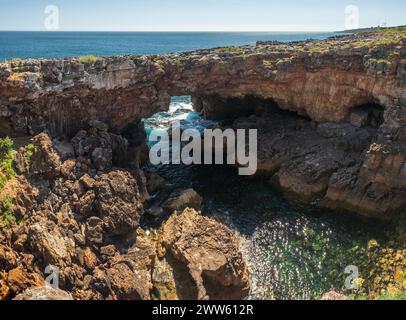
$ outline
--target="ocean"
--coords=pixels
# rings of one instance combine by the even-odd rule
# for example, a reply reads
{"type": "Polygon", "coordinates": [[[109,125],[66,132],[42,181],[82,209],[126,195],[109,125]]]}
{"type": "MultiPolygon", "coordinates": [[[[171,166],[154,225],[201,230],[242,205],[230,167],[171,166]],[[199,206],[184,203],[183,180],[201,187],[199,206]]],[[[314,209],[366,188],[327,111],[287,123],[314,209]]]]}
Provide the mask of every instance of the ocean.
{"type": "Polygon", "coordinates": [[[271,33],[255,32],[243,33],[229,32],[225,33],[203,32],[10,32],[0,32],[0,61],[15,58],[50,58],[79,56],[92,54],[102,56],[132,54],[156,54],[177,52],[234,45],[252,45],[259,41],[275,40],[284,42],[311,39],[322,39],[334,35],[333,33],[271,33]]]}

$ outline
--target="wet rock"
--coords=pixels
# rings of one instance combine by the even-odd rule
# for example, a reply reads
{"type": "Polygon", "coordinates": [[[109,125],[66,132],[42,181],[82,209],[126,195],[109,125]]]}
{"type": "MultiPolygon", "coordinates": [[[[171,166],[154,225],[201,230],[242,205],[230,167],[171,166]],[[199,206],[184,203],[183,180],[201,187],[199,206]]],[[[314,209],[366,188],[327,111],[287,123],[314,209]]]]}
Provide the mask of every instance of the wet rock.
{"type": "Polygon", "coordinates": [[[167,181],[159,175],[157,173],[151,172],[147,172],[145,173],[147,181],[146,187],[147,185],[147,189],[150,194],[153,194],[161,190],[167,186],[167,181]]]}
{"type": "Polygon", "coordinates": [[[164,249],[160,256],[164,256],[183,279],[184,285],[176,295],[182,298],[201,299],[242,299],[248,295],[249,289],[248,271],[239,249],[239,241],[235,233],[223,225],[209,218],[203,216],[191,209],[186,209],[183,213],[173,214],[161,229],[159,237],[160,244],[164,249]]]}
{"type": "Polygon", "coordinates": [[[180,212],[187,208],[192,208],[197,210],[201,210],[203,200],[200,196],[195,190],[191,189],[186,190],[178,191],[173,192],[168,199],[162,205],[163,209],[168,213],[172,213],[172,212],[176,211],[180,212]]]}
{"type": "Polygon", "coordinates": [[[36,301],[43,300],[73,300],[73,298],[71,294],[65,291],[59,290],[61,289],[56,289],[49,286],[44,286],[42,287],[35,288],[31,289],[28,289],[24,292],[18,295],[13,299],[16,300],[38,300],[36,301]]]}
{"type": "Polygon", "coordinates": [[[152,294],[156,299],[161,300],[179,300],[177,286],[180,287],[186,283],[176,283],[175,278],[175,274],[174,270],[165,258],[156,258],[154,263],[153,274],[152,273],[153,290],[152,294]]]}

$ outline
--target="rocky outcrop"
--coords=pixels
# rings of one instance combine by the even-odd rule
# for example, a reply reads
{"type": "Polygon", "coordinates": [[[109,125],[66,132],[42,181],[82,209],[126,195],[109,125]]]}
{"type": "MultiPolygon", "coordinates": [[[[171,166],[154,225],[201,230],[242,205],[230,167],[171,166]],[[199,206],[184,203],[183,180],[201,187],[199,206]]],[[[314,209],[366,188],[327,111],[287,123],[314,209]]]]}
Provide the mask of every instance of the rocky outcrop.
{"type": "MultiPolygon", "coordinates": [[[[170,97],[176,95],[192,95],[196,109],[202,110],[207,118],[233,120],[238,117],[262,114],[272,106],[291,111],[312,120],[311,128],[304,128],[301,121],[294,125],[303,129],[280,134],[276,129],[268,129],[275,134],[263,134],[260,143],[259,172],[274,175],[272,182],[287,195],[305,202],[322,200],[322,205],[332,208],[349,210],[380,218],[388,218],[405,205],[403,180],[404,152],[401,146],[403,122],[401,113],[406,99],[406,36],[404,28],[333,37],[323,41],[310,41],[289,43],[261,42],[254,46],[231,47],[155,56],[127,56],[99,58],[94,62],[82,63],[80,58],[44,60],[10,61],[0,65],[0,135],[34,134],[47,130],[52,135],[74,137],[68,145],[62,145],[55,140],[51,141],[61,154],[43,168],[39,167],[33,170],[43,175],[57,175],[59,170],[66,176],[75,172],[80,165],[82,171],[91,167],[95,170],[108,170],[121,161],[138,165],[144,161],[147,154],[142,119],[168,108],[170,97]],[[377,139],[372,129],[379,129],[377,139]],[[72,148],[77,162],[72,161],[72,148]],[[385,120],[381,117],[384,108],[385,120]]],[[[86,203],[84,211],[91,211],[89,205],[94,195],[90,193],[82,200],[86,203]]],[[[261,127],[260,122],[268,121],[268,128],[277,124],[271,119],[260,119],[254,126],[261,127]]],[[[46,152],[48,141],[38,141],[38,147],[46,152]]],[[[292,127],[290,122],[282,127],[292,127]]],[[[157,188],[150,185],[151,192],[157,188]]]]}
{"type": "MultiPolygon", "coordinates": [[[[147,173],[140,169],[129,170],[111,167],[102,169],[91,157],[92,152],[83,155],[82,150],[92,150],[87,146],[100,146],[109,140],[110,134],[101,123],[96,123],[82,135],[77,135],[71,141],[51,139],[45,132],[35,137],[28,145],[19,149],[16,158],[22,161],[20,174],[7,182],[0,192],[0,202],[10,198],[7,213],[10,217],[7,228],[0,225],[0,299],[34,300],[91,299],[139,300],[160,299],[176,299],[183,296],[177,288],[189,288],[192,277],[195,297],[200,299],[215,298],[225,299],[243,297],[249,289],[246,268],[238,249],[238,241],[235,235],[224,226],[189,209],[175,224],[183,225],[178,231],[167,229],[174,227],[172,217],[161,232],[145,231],[139,227],[144,210],[144,203],[148,198],[148,189],[155,192],[167,184],[157,174],[147,173]],[[200,258],[195,257],[192,263],[175,260],[173,253],[179,241],[170,244],[167,240],[170,232],[175,232],[181,242],[193,239],[199,243],[200,258]],[[164,279],[173,284],[172,294],[165,294],[158,282],[164,279]],[[51,275],[56,277],[60,290],[53,289],[45,285],[51,275]],[[212,282],[222,286],[222,292],[211,293],[212,282]],[[173,273],[162,274],[164,262],[173,273]],[[197,224],[194,230],[186,228],[185,223],[197,224]],[[198,277],[199,262],[203,267],[204,273],[198,277]],[[208,235],[203,233],[209,224],[208,235]],[[204,261],[211,261],[209,265],[204,261]]],[[[187,204],[201,206],[202,198],[191,189],[172,197],[168,203],[172,203],[180,211],[187,204]]],[[[105,144],[103,154],[110,155],[113,145],[105,144]]]]}
{"type": "Polygon", "coordinates": [[[353,166],[336,172],[332,177],[325,199],[325,205],[331,208],[344,208],[352,211],[365,213],[365,214],[379,218],[390,218],[391,214],[395,213],[406,206],[405,198],[406,194],[405,176],[406,174],[406,155],[405,142],[406,142],[404,106],[391,106],[385,110],[385,121],[379,129],[376,139],[364,152],[360,161],[353,166]]]}
{"type": "MultiPolygon", "coordinates": [[[[173,278],[182,277],[181,286],[177,286],[173,294],[182,299],[213,299],[217,300],[228,299],[241,299],[247,297],[249,290],[249,283],[247,267],[239,250],[239,242],[234,232],[223,225],[209,218],[203,216],[191,209],[187,209],[181,213],[175,213],[162,227],[159,235],[160,259],[166,260],[169,266],[165,268],[167,272],[174,274],[173,278]]],[[[171,288],[171,282],[167,280],[165,288],[171,288]]],[[[164,262],[157,262],[158,265],[167,264],[164,262]]],[[[162,286],[162,279],[160,285],[162,286]]]]}
{"type": "Polygon", "coordinates": [[[176,211],[181,212],[187,208],[192,208],[196,210],[200,211],[202,207],[203,200],[199,194],[195,190],[190,188],[190,189],[174,191],[169,197],[162,205],[163,209],[170,214],[176,211]]]}

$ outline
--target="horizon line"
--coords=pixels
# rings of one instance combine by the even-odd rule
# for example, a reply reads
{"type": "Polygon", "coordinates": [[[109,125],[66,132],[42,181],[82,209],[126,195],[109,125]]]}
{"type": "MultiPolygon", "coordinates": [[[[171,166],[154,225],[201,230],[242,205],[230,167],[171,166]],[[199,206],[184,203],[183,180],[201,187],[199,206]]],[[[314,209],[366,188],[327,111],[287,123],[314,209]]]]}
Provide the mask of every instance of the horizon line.
{"type": "Polygon", "coordinates": [[[266,30],[268,31],[260,30],[199,30],[183,30],[185,31],[179,30],[0,30],[0,32],[37,32],[50,33],[73,32],[92,32],[97,33],[101,32],[124,33],[157,33],[215,33],[223,32],[221,33],[329,33],[342,32],[346,30],[333,31],[325,30],[309,31],[305,30],[281,31],[273,30],[275,31],[266,30]]]}

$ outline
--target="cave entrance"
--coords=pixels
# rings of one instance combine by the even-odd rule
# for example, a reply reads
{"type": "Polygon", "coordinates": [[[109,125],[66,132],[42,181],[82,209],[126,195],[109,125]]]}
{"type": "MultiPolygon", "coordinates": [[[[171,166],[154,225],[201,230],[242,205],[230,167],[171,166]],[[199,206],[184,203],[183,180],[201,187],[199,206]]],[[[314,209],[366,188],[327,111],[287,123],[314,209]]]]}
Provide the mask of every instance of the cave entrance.
{"type": "Polygon", "coordinates": [[[268,110],[275,108],[279,108],[278,104],[273,99],[265,99],[250,95],[242,97],[234,97],[226,98],[215,95],[209,96],[194,97],[194,101],[198,110],[203,110],[204,116],[207,119],[227,121],[242,117],[247,117],[254,114],[259,116],[268,110]]]}
{"type": "Polygon", "coordinates": [[[368,103],[356,107],[351,110],[350,119],[351,124],[357,127],[366,127],[379,128],[383,124],[384,120],[384,108],[382,105],[375,103],[368,103]]]}
{"type": "Polygon", "coordinates": [[[195,106],[195,99],[190,96],[172,96],[167,111],[158,112],[149,118],[143,120],[147,137],[148,145],[150,147],[155,143],[149,139],[153,130],[158,131],[167,132],[175,121],[180,124],[182,130],[191,129],[196,129],[202,132],[206,128],[218,122],[216,121],[211,121],[203,118],[203,111],[195,106]]]}

